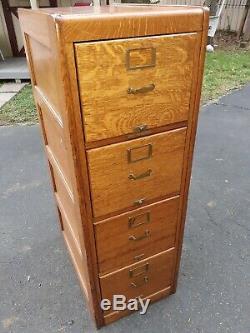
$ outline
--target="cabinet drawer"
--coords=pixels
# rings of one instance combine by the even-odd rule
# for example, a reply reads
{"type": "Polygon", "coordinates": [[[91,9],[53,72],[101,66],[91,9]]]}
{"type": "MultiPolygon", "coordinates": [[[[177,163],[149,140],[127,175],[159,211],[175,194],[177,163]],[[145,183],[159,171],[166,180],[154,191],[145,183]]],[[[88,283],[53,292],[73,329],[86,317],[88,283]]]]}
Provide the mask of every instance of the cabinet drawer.
{"type": "Polygon", "coordinates": [[[75,45],[80,95],[82,105],[86,142],[90,142],[134,132],[139,132],[145,128],[153,128],[187,120],[188,116],[194,61],[194,53],[198,52],[197,33],[190,33],[177,35],[161,36],[121,40],[85,43],[79,43],[75,45]]]}
{"type": "Polygon", "coordinates": [[[112,295],[124,295],[128,299],[139,297],[143,298],[153,294],[165,288],[170,287],[172,283],[175,253],[174,249],[169,250],[142,261],[136,265],[132,265],[110,274],[104,276],[100,278],[100,282],[102,295],[102,299],[107,298],[112,302],[112,295]]]}
{"type": "Polygon", "coordinates": [[[134,208],[151,200],[172,194],[175,195],[179,193],[180,189],[183,160],[184,149],[186,133],[186,128],[175,130],[129,141],[89,150],[87,153],[89,168],[93,213],[93,216],[98,217],[113,212],[125,209],[129,207],[134,208]]]}
{"type": "Polygon", "coordinates": [[[132,264],[173,247],[174,248],[177,223],[177,219],[179,202],[179,197],[175,197],[134,211],[100,222],[95,225],[95,235],[100,275],[132,264]]]}

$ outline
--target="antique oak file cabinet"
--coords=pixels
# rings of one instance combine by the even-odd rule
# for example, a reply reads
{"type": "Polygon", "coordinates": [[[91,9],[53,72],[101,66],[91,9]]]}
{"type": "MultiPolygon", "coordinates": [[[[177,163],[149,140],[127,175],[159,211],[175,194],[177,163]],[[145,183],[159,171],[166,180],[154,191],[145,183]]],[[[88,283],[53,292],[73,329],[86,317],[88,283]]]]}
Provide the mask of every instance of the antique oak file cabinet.
{"type": "Polygon", "coordinates": [[[101,311],[100,302],[105,298],[112,300],[113,295],[125,295],[127,299],[139,297],[149,298],[152,302],[175,292],[180,258],[195,136],[197,124],[208,22],[208,10],[199,7],[173,6],[108,6],[106,7],[52,8],[32,11],[23,9],[19,13],[32,80],[33,90],[40,121],[57,206],[61,229],[91,311],[98,327],[109,323],[129,313],[129,311],[101,311]]]}

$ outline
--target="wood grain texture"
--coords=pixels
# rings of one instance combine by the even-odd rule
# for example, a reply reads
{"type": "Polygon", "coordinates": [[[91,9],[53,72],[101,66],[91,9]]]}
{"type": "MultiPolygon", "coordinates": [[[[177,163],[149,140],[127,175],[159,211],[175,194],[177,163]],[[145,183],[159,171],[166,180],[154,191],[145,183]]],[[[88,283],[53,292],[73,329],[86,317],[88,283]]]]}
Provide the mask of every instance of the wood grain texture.
{"type": "Polygon", "coordinates": [[[177,218],[179,199],[180,198],[176,197],[162,202],[150,205],[145,208],[135,210],[101,222],[95,225],[95,234],[100,274],[104,274],[120,268],[134,263],[175,246],[175,239],[177,224],[177,218]],[[147,235],[147,237],[139,239],[147,235]],[[149,232],[145,234],[146,230],[149,232]]]}
{"type": "Polygon", "coordinates": [[[25,39],[25,45],[44,142],[62,231],[90,309],[97,326],[101,327],[129,313],[128,311],[103,313],[100,307],[100,300],[105,297],[111,298],[114,293],[136,296],[148,297],[153,301],[175,292],[180,259],[197,121],[208,23],[208,12],[204,8],[180,6],[112,6],[97,8],[57,8],[41,10],[19,10],[19,16],[25,39]],[[146,99],[139,94],[133,95],[129,104],[122,94],[124,87],[136,89],[153,83],[155,88],[143,93],[146,99]],[[156,66],[123,71],[122,67],[126,61],[126,50],[130,49],[130,67],[152,64],[152,47],[156,49],[156,66]],[[152,222],[134,227],[132,235],[128,230],[128,218],[133,217],[136,224],[143,222],[148,211],[152,222]],[[140,240],[144,243],[131,248],[127,238],[150,234],[151,238],[140,240]],[[133,126],[142,125],[144,120],[148,122],[148,128],[138,133],[133,132],[133,126]],[[133,205],[133,200],[143,199],[147,195],[140,209],[133,205]],[[143,107],[145,116],[135,117],[135,111],[143,107]],[[133,278],[129,272],[134,269],[139,275],[133,278]],[[95,102],[95,112],[87,108],[95,102]],[[149,264],[147,271],[141,271],[145,263],[149,264]],[[85,48],[94,55],[88,58],[85,48]],[[79,89],[78,80],[82,82],[84,88],[79,89]],[[104,71],[106,76],[106,85],[104,85],[104,71]],[[98,113],[103,108],[104,103],[105,112],[98,113]]]}
{"type": "MultiPolygon", "coordinates": [[[[112,295],[122,295],[126,296],[126,299],[130,299],[138,297],[144,298],[158,291],[171,286],[172,280],[172,271],[173,269],[175,250],[171,248],[170,250],[163,252],[139,262],[138,264],[131,265],[100,278],[100,280],[103,298],[108,298],[112,303],[112,295]]],[[[108,310],[103,314],[106,315],[113,310],[108,310]]]]}
{"type": "Polygon", "coordinates": [[[136,39],[76,44],[76,53],[78,73],[85,131],[86,142],[91,142],[134,132],[139,125],[146,125],[148,129],[187,120],[190,100],[195,45],[197,41],[197,34],[193,34],[175,35],[160,37],[152,37],[136,39]],[[155,85],[154,91],[135,94],[128,94],[128,88],[137,89],[151,84],[155,85]],[[134,68],[151,64],[155,56],[155,66],[132,69],[128,70],[128,65],[134,68]]]}
{"type": "Polygon", "coordinates": [[[72,161],[74,164],[75,185],[74,189],[76,194],[78,218],[76,222],[80,224],[81,248],[84,252],[86,257],[86,268],[87,276],[80,278],[80,282],[86,280],[88,281],[89,285],[87,300],[87,304],[97,327],[98,328],[104,325],[104,320],[102,312],[99,305],[101,300],[101,294],[98,276],[98,270],[95,245],[94,232],[92,221],[91,199],[90,198],[88,173],[86,157],[86,153],[84,149],[84,141],[79,100],[77,86],[77,82],[74,57],[74,51],[73,44],[63,44],[63,36],[61,36],[59,45],[61,56],[61,70],[64,76],[63,85],[64,83],[65,98],[66,108],[68,116],[68,124],[70,135],[70,140],[73,154],[72,161]]]}
{"type": "Polygon", "coordinates": [[[185,154],[183,174],[183,179],[181,191],[181,201],[179,213],[180,219],[179,229],[177,233],[178,250],[177,253],[175,269],[175,277],[173,285],[173,292],[175,292],[177,286],[177,282],[180,263],[185,224],[188,200],[188,195],[191,176],[194,149],[197,127],[200,104],[201,91],[203,75],[204,71],[204,64],[206,52],[207,38],[207,34],[209,22],[209,10],[205,8],[204,9],[203,29],[202,33],[199,33],[199,42],[196,47],[200,50],[196,55],[197,70],[194,72],[193,83],[192,87],[193,91],[192,97],[190,103],[189,124],[188,128],[186,149],[185,150],[185,154]]]}
{"type": "Polygon", "coordinates": [[[43,95],[44,95],[55,112],[57,113],[58,117],[63,117],[62,112],[63,111],[60,107],[60,102],[58,99],[60,89],[60,85],[58,85],[57,77],[57,68],[54,64],[54,58],[53,49],[50,48],[42,44],[35,39],[30,38],[29,41],[30,47],[30,51],[34,58],[37,60],[33,62],[33,67],[34,73],[36,80],[35,86],[39,87],[39,88],[43,95]]]}
{"type": "Polygon", "coordinates": [[[93,215],[97,217],[124,209],[130,207],[135,207],[135,202],[142,198],[147,202],[147,200],[154,199],[174,193],[180,192],[182,168],[186,129],[184,128],[143,138],[99,148],[89,150],[87,154],[89,166],[91,192],[93,207],[93,215]],[[146,145],[152,145],[152,157],[133,163],[128,163],[128,149],[132,149],[144,146],[144,155],[147,156],[146,145]],[[151,174],[144,178],[136,180],[129,179],[130,174],[138,176],[148,171],[151,170],[151,174]]]}
{"type": "MultiPolygon", "coordinates": [[[[76,125],[81,123],[80,104],[76,104],[71,112],[72,105],[72,101],[79,100],[75,94],[75,90],[71,95],[71,88],[69,79],[73,76],[72,83],[76,82],[75,72],[70,67],[74,62],[73,44],[67,46],[63,44],[63,38],[60,38],[56,28],[55,21],[53,17],[39,11],[23,10],[19,10],[19,16],[25,42],[25,46],[29,67],[31,73],[34,96],[38,111],[45,103],[54,119],[49,119],[60,125],[63,129],[63,141],[66,153],[64,159],[68,162],[72,193],[74,200],[74,219],[67,209],[68,205],[63,206],[61,198],[58,194],[54,175],[56,162],[53,166],[49,163],[51,173],[51,177],[59,214],[59,219],[64,233],[64,237],[78,275],[83,290],[87,299],[87,303],[98,328],[103,325],[103,317],[99,308],[99,298],[98,294],[99,282],[97,272],[94,265],[95,249],[91,244],[91,234],[94,243],[93,232],[89,235],[88,230],[89,224],[93,230],[91,219],[88,226],[87,210],[85,203],[81,197],[88,198],[88,185],[84,187],[81,182],[82,173],[85,172],[85,180],[88,177],[86,168],[83,168],[84,160],[83,151],[79,149],[78,158],[76,158],[78,144],[84,145],[81,125],[76,125]],[[65,220],[69,221],[67,231],[65,227],[65,220]],[[74,238],[74,232],[77,228],[78,235],[74,238]],[[83,256],[79,259],[80,251],[83,256]],[[68,55],[71,61],[66,60],[68,55]],[[37,77],[41,72],[41,78],[37,77]],[[46,81],[46,75],[50,78],[46,81]],[[40,61],[40,64],[34,64],[40,61]],[[44,68],[40,65],[44,64],[44,68]]],[[[40,120],[46,151],[52,153],[47,155],[48,159],[55,156],[52,145],[48,147],[47,133],[44,124],[42,113],[39,112],[40,120]]],[[[65,171],[62,166],[60,174],[61,180],[65,179],[65,171]]],[[[52,160],[56,161],[56,157],[52,160]]]]}
{"type": "MultiPolygon", "coordinates": [[[[68,42],[102,40],[158,35],[176,33],[199,31],[202,29],[202,8],[197,7],[177,6],[130,6],[112,5],[110,6],[102,6],[99,8],[89,8],[85,10],[74,8],[63,10],[54,17],[67,43],[68,42]],[[85,13],[89,16],[87,17],[83,14],[85,13]]],[[[48,11],[48,13],[53,13],[53,11],[48,11]]]]}

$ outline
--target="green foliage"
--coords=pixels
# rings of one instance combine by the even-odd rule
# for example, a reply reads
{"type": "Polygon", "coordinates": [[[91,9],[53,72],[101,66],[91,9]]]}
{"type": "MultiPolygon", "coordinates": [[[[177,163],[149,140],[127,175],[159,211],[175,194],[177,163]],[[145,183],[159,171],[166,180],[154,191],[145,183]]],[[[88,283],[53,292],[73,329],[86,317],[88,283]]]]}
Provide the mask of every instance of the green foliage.
{"type": "Polygon", "coordinates": [[[15,96],[0,109],[0,124],[25,123],[36,123],[38,119],[32,94],[32,89],[30,84],[27,85],[15,96]]]}
{"type": "Polygon", "coordinates": [[[205,74],[203,84],[202,98],[203,102],[215,99],[222,95],[227,93],[230,89],[238,88],[244,84],[250,81],[250,51],[243,51],[239,50],[231,51],[218,50],[213,53],[207,53],[206,60],[205,70],[205,74]]]}

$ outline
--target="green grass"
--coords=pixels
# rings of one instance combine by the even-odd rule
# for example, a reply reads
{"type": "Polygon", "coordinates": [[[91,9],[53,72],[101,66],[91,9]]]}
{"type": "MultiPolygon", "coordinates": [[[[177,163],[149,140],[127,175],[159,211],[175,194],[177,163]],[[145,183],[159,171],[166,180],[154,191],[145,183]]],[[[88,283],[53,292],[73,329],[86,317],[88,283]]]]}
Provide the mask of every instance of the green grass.
{"type": "Polygon", "coordinates": [[[36,123],[38,120],[32,93],[31,84],[27,85],[15,96],[0,109],[0,125],[19,123],[36,123]]]}
{"type": "Polygon", "coordinates": [[[250,51],[246,51],[238,50],[232,51],[218,50],[213,53],[207,53],[206,60],[204,81],[203,82],[202,101],[205,102],[215,99],[222,95],[226,94],[230,89],[238,88],[246,83],[250,81],[250,51]]]}
{"type": "MultiPolygon", "coordinates": [[[[202,102],[205,103],[211,100],[215,100],[220,96],[225,94],[232,89],[239,87],[250,81],[250,51],[236,50],[232,51],[224,50],[217,50],[213,53],[207,53],[206,59],[205,72],[202,95],[202,102]]],[[[29,123],[37,123],[37,116],[32,95],[31,85],[26,85],[19,93],[0,109],[0,124],[29,123]]]]}

